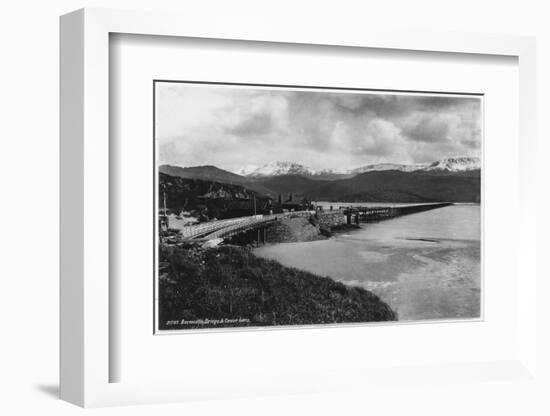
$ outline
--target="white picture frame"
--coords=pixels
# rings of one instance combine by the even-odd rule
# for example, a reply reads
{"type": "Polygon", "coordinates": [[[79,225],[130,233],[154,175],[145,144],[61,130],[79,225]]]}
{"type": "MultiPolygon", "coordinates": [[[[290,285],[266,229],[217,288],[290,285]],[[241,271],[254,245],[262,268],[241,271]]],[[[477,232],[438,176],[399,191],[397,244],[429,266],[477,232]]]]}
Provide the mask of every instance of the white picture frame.
{"type": "MultiPolygon", "coordinates": [[[[329,45],[339,47],[375,48],[448,53],[503,55],[517,58],[519,67],[519,143],[520,187],[519,214],[527,214],[535,196],[532,186],[535,166],[535,40],[529,37],[479,34],[378,31],[366,28],[330,33],[314,25],[305,33],[298,27],[283,27],[267,21],[251,21],[244,18],[238,22],[219,19],[209,26],[189,15],[97,9],[82,9],[61,17],[61,282],[60,398],[83,407],[177,401],[214,397],[237,397],[279,393],[321,392],[342,388],[342,378],[361,384],[375,383],[381,380],[407,380],[407,371],[385,368],[366,371],[343,368],[332,371],[331,376],[320,380],[316,374],[280,374],[274,377],[251,381],[235,380],[222,373],[217,380],[203,379],[138,383],[110,382],[109,365],[118,358],[110,351],[109,309],[110,305],[109,206],[110,161],[109,154],[109,37],[112,33],[270,42],[286,44],[329,45]]],[[[476,362],[466,364],[442,363],[437,372],[448,380],[481,381],[473,376],[476,372],[514,380],[536,377],[536,320],[527,318],[536,316],[536,280],[534,240],[537,219],[530,215],[519,215],[520,227],[516,246],[522,278],[517,295],[519,322],[517,355],[507,360],[476,362]]],[[[419,364],[419,369],[412,378],[429,378],[435,368],[419,364]]]]}

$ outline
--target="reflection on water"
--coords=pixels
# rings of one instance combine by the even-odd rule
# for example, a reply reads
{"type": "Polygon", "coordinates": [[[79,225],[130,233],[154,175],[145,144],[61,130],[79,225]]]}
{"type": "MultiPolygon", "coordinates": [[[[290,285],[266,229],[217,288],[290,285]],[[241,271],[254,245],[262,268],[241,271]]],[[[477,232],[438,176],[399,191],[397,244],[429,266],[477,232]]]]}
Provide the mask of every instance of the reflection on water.
{"type": "Polygon", "coordinates": [[[451,206],[401,217],[377,223],[362,224],[362,229],[321,241],[268,245],[256,249],[255,253],[260,256],[276,260],[285,265],[302,269],[319,275],[328,276],[347,284],[361,286],[374,292],[393,307],[401,320],[474,318],[480,317],[480,206],[465,204],[451,206]]]}

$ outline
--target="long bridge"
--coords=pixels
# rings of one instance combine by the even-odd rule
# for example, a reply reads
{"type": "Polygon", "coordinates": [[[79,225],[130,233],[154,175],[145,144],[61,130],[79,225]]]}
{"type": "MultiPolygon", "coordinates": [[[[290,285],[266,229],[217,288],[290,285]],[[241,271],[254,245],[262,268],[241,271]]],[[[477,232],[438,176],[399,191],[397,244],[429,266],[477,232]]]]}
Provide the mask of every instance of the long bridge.
{"type": "MultiPolygon", "coordinates": [[[[255,215],[222,220],[218,220],[196,224],[177,227],[183,239],[201,241],[220,239],[226,239],[253,230],[258,230],[258,241],[266,242],[267,238],[266,228],[289,215],[304,215],[309,216],[317,213],[314,211],[299,211],[265,215],[255,215]]],[[[397,206],[370,206],[366,205],[361,207],[354,206],[342,207],[336,212],[325,213],[332,215],[336,214],[340,217],[340,221],[349,224],[355,223],[377,221],[452,205],[451,203],[426,203],[397,206]]]]}
{"type": "Polygon", "coordinates": [[[346,217],[347,224],[351,224],[353,217],[358,225],[359,221],[370,222],[383,220],[405,215],[416,213],[448,206],[453,204],[448,202],[441,202],[437,203],[421,203],[404,205],[376,206],[361,206],[339,207],[346,217]]]}

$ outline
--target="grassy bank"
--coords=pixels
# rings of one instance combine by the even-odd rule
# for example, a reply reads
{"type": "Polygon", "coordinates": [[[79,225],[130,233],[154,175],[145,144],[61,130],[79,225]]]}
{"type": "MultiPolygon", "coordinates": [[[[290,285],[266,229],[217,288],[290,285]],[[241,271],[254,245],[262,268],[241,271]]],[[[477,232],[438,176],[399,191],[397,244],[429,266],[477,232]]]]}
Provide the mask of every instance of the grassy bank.
{"type": "Polygon", "coordinates": [[[165,329],[284,325],[387,321],[398,319],[389,306],[372,293],[361,288],[347,286],[334,280],[283,266],[277,262],[256,257],[248,249],[232,246],[223,246],[218,248],[205,250],[188,248],[162,247],[160,251],[159,328],[165,329]]]}

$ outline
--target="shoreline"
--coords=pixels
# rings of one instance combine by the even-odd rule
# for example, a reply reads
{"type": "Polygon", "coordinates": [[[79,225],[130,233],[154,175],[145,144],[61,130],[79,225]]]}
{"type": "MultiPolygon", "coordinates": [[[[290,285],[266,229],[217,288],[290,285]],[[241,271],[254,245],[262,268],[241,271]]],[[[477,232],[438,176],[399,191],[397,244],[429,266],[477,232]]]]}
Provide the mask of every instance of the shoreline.
{"type": "Polygon", "coordinates": [[[161,247],[159,281],[159,329],[164,330],[235,327],[248,327],[350,323],[361,323],[399,320],[392,308],[372,292],[360,287],[346,285],[327,276],[322,276],[283,265],[278,261],[266,259],[255,255],[252,248],[230,245],[226,245],[214,248],[199,248],[161,247]]]}

